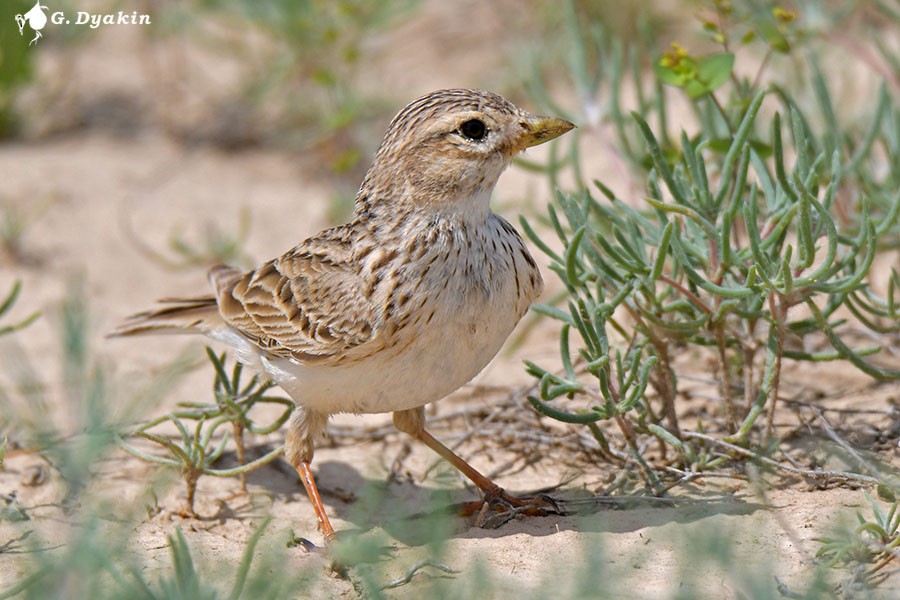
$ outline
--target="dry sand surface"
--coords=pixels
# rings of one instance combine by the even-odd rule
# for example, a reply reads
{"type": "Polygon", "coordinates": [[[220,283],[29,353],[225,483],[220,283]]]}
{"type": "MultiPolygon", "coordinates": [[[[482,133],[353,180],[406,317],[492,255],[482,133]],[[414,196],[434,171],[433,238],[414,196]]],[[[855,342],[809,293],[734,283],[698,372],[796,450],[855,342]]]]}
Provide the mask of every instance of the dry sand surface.
{"type": "MultiPolygon", "coordinates": [[[[270,149],[227,153],[208,147],[185,148],[149,127],[123,135],[98,129],[0,146],[1,200],[24,208],[50,202],[25,236],[26,261],[0,265],[0,294],[16,279],[23,280],[23,295],[13,317],[39,309],[45,316],[15,337],[53,391],[47,418],[71,433],[71,411],[63,403],[58,305],[76,282],[89,302],[91,350],[113,374],[113,393],[126,400],[187,345],[201,358],[200,341],[173,337],[107,340],[103,334],[130,312],[147,307],[160,295],[189,295],[207,288],[203,268],[167,271],[139,250],[123,225],[126,221],[146,244],[163,250],[173,229],[197,238],[207,223],[233,231],[244,206],[253,214],[245,252],[256,261],[271,258],[327,225],[330,182],[309,173],[308,158],[270,149]]],[[[684,597],[747,598],[745,579],[770,590],[776,576],[790,588],[804,588],[821,538],[856,509],[868,510],[862,491],[850,485],[820,486],[803,478],[768,474],[761,489],[740,479],[702,479],[677,489],[680,497],[716,499],[710,503],[583,509],[576,515],[515,519],[495,529],[477,529],[472,518],[452,517],[440,560],[460,573],[444,575],[433,569],[385,595],[398,598],[424,598],[435,585],[451,594],[478,597],[476,574],[484,568],[496,582],[494,597],[527,597],[538,585],[555,596],[667,598],[680,591],[684,597]],[[690,556],[723,535],[731,539],[730,559],[691,562],[690,556]],[[594,573],[592,587],[579,588],[594,573]]],[[[261,546],[284,546],[288,529],[318,542],[314,514],[292,469],[280,460],[250,474],[248,494],[239,494],[237,479],[200,479],[196,519],[177,516],[184,501],[184,487],[152,466],[116,450],[98,465],[98,495],[111,500],[110,515],[132,512],[135,537],[130,549],[146,565],[144,574],[151,580],[172,564],[165,537],[181,526],[200,565],[236,564],[252,532],[268,513],[274,517],[261,546]]],[[[359,570],[385,584],[431,553],[423,520],[400,521],[395,517],[475,498],[475,492],[430,453],[389,428],[389,416],[340,416],[334,420],[335,434],[317,451],[314,467],[335,527],[391,546],[391,557],[359,570]],[[364,496],[382,495],[374,504],[364,496]]],[[[616,474],[610,465],[580,456],[568,460],[551,446],[554,439],[572,434],[570,429],[532,416],[522,393],[532,382],[520,364],[523,357],[550,364],[557,351],[553,324],[542,323],[513,351],[503,353],[475,380],[433,409],[434,432],[485,472],[499,471],[497,482],[519,493],[565,483],[552,494],[567,501],[601,493],[616,474]],[[521,425],[537,432],[526,460],[500,429],[489,427],[495,404],[517,412],[521,425]]],[[[877,384],[847,366],[789,366],[784,373],[784,396],[814,401],[830,409],[868,409],[876,414],[829,414],[845,436],[886,463],[897,465],[899,384],[877,384]]],[[[60,477],[37,452],[11,452],[0,475],[0,494],[15,494],[32,519],[25,523],[0,522],[0,590],[27,574],[30,560],[2,545],[31,528],[60,553],[77,519],[62,509],[60,477]]],[[[102,34],[100,41],[84,47],[79,71],[98,96],[111,90],[132,94],[143,84],[140,76],[111,77],[110,73],[141,73],[138,41],[121,34],[102,34]]],[[[496,196],[498,209],[513,221],[521,210],[540,210],[549,198],[546,182],[514,168],[502,177],[496,196]]],[[[805,461],[817,456],[832,469],[851,469],[853,463],[820,436],[805,435],[797,412],[785,409],[776,416],[780,432],[794,431],[790,444],[805,461]]],[[[317,597],[354,597],[350,582],[324,575],[324,560],[294,547],[278,568],[308,573],[317,597]]],[[[159,415],[183,401],[210,399],[211,369],[205,364],[184,377],[159,405],[141,407],[140,418],[159,415]]],[[[404,83],[410,99],[428,87],[486,84],[466,71],[456,77],[434,75],[404,83]]],[[[684,410],[698,410],[713,389],[698,383],[684,410]]],[[[248,439],[252,453],[281,443],[280,434],[248,439]]],[[[703,357],[685,356],[683,364],[702,363],[703,357]]],[[[616,177],[614,167],[597,177],[616,177]]]]}

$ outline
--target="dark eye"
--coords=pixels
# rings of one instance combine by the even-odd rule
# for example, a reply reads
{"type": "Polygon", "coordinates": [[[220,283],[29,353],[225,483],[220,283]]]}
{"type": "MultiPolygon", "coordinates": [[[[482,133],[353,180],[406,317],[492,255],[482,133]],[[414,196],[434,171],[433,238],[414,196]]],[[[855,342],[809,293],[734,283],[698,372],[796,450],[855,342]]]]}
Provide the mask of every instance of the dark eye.
{"type": "Polygon", "coordinates": [[[476,141],[483,139],[485,137],[487,130],[485,124],[480,120],[474,118],[463,123],[460,127],[460,133],[467,138],[476,141]]]}

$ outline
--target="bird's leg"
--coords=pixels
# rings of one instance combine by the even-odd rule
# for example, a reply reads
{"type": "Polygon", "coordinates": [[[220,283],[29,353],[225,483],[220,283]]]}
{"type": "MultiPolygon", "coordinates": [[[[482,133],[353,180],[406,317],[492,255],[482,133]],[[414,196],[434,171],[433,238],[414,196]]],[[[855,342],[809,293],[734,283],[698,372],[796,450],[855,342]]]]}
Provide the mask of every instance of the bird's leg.
{"type": "Polygon", "coordinates": [[[296,470],[305,488],[318,520],[320,530],[327,544],[333,542],[336,538],[334,530],[330,523],[312,473],[310,464],[314,454],[314,439],[324,429],[328,416],[299,407],[292,414],[289,424],[285,447],[285,455],[287,459],[296,470]]]}
{"type": "Polygon", "coordinates": [[[326,544],[331,543],[336,539],[336,535],[327,515],[312,473],[310,463],[306,461],[302,461],[294,465],[303,483],[309,498],[312,504],[319,523],[319,528],[325,540],[326,544]]]}
{"type": "Polygon", "coordinates": [[[552,512],[560,512],[559,508],[552,499],[543,497],[531,498],[518,498],[507,493],[504,489],[493,482],[482,474],[425,430],[424,407],[393,412],[393,421],[399,430],[422,442],[450,463],[463,474],[482,491],[484,498],[484,503],[492,506],[504,504],[511,508],[523,508],[523,513],[534,516],[542,516],[552,512]]]}

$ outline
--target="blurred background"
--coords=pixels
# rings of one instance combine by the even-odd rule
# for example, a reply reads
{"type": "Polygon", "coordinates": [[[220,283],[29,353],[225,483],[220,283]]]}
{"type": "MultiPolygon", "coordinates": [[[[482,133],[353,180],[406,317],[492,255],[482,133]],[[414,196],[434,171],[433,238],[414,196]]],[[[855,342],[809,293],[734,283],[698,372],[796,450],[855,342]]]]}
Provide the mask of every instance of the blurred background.
{"type": "MultiPolygon", "coordinates": [[[[499,1],[343,0],[54,1],[36,5],[29,0],[4,0],[0,8],[0,167],[0,270],[4,290],[19,279],[24,291],[11,316],[54,308],[75,282],[90,300],[94,340],[126,315],[166,295],[195,294],[205,290],[204,272],[211,263],[225,262],[249,267],[279,254],[324,227],[347,220],[355,193],[392,115],[417,96],[442,87],[479,87],[492,90],[533,111],[561,111],[587,129],[585,139],[610,157],[598,162],[591,176],[610,172],[629,176],[605,135],[611,130],[602,89],[589,90],[573,79],[574,35],[603,35],[628,47],[639,41],[664,50],[678,30],[694,19],[692,3],[546,2],[499,1]],[[26,16],[36,12],[46,17],[42,27],[26,16]],[[150,24],[110,24],[122,17],[150,24]]],[[[515,169],[501,180],[495,207],[514,222],[520,212],[541,211],[553,192],[540,169],[515,169]]],[[[36,322],[28,341],[50,356],[57,346],[53,318],[36,322]]],[[[165,353],[172,342],[148,339],[145,347],[165,353]]],[[[586,68],[602,67],[603,57],[593,52],[586,68]]],[[[546,147],[530,153],[538,163],[547,155],[546,147]]],[[[138,355],[134,369],[147,368],[138,355]]]]}
{"type": "MultiPolygon", "coordinates": [[[[652,213],[644,201],[659,170],[629,112],[642,114],[658,139],[662,155],[672,166],[684,158],[684,141],[701,142],[715,180],[731,140],[757,89],[770,92],[748,144],[763,162],[772,159],[772,114],[783,111],[785,137],[802,146],[801,126],[788,122],[792,107],[800,107],[815,140],[813,157],[834,149],[849,165],[834,207],[835,219],[850,231],[869,213],[886,221],[897,201],[900,150],[900,4],[895,0],[533,0],[0,0],[0,443],[8,436],[9,454],[0,481],[28,506],[60,506],[85,479],[126,516],[160,570],[167,562],[169,523],[153,518],[180,505],[181,487],[158,484],[154,468],[118,452],[113,467],[107,461],[111,432],[199,398],[208,399],[212,372],[196,339],[106,340],[103,335],[128,314],[148,308],[160,297],[203,294],[207,267],[222,262],[248,267],[278,255],[310,235],[349,218],[358,185],[393,114],[418,96],[443,87],[478,87],[498,92],[527,110],[568,118],[579,127],[557,144],[532,149],[501,178],[493,208],[515,224],[522,214],[552,249],[560,249],[547,208],[558,190],[579,198],[601,194],[652,213]],[[102,441],[67,473],[71,434],[97,425],[102,441]],[[21,483],[44,459],[73,483],[46,486],[21,483]],[[120,477],[110,487],[104,469],[120,477]]],[[[560,366],[559,329],[553,321],[530,318],[505,353],[459,396],[485,405],[533,382],[521,359],[560,366]]],[[[342,491],[357,480],[382,449],[361,448],[339,416],[334,445],[324,449],[321,474],[331,506],[343,506],[342,491]]],[[[270,468],[255,483],[280,511],[279,527],[314,531],[315,524],[292,475],[270,468]]],[[[872,272],[873,289],[883,294],[897,260],[900,227],[896,220],[884,230],[872,272]]],[[[219,523],[227,548],[205,539],[207,551],[237,561],[255,524],[248,519],[219,523]]],[[[543,557],[559,558],[582,543],[537,523],[534,573],[543,557]]],[[[864,386],[842,372],[803,372],[803,385],[822,394],[864,386]]],[[[199,512],[216,515],[237,483],[203,478],[199,512]]],[[[596,491],[627,470],[591,457],[585,489],[596,491]]],[[[795,542],[779,533],[749,551],[765,561],[795,542]]],[[[507,479],[527,490],[560,481],[552,468],[522,480],[518,470],[507,479]]],[[[546,253],[533,250],[549,283],[546,301],[565,305],[546,253]]],[[[0,584],[10,584],[31,565],[0,555],[0,584]]],[[[508,573],[519,573],[518,541],[500,536],[479,543],[509,543],[508,573]]],[[[649,540],[639,537],[643,516],[625,525],[639,554],[649,540]]],[[[57,542],[57,512],[41,523],[43,540],[57,542]]],[[[804,573],[811,553],[796,552],[785,568],[804,573]]],[[[520,396],[517,413],[530,428],[538,418],[520,396]]],[[[528,441],[518,460],[552,450],[528,441]]],[[[269,450],[282,442],[278,432],[257,438],[269,450]]],[[[92,570],[84,568],[81,592],[67,597],[87,597],[92,570]]],[[[684,353],[684,361],[708,368],[706,355],[684,353]]],[[[717,392],[706,379],[689,400],[717,392]]],[[[419,456],[416,473],[439,479],[419,456]]],[[[545,436],[569,434],[542,421],[545,436]]],[[[648,582],[669,582],[666,572],[655,572],[648,582]]],[[[459,490],[458,481],[444,477],[437,483],[459,490]]],[[[897,404],[883,388],[877,402],[897,404]]],[[[812,170],[829,171],[829,160],[820,160],[812,170]]],[[[829,510],[848,501],[842,495],[828,504],[829,510]]],[[[613,235],[601,217],[597,230],[613,235]]],[[[380,432],[368,444],[386,443],[380,432]]],[[[788,163],[798,154],[787,144],[788,163]]],[[[811,507],[811,522],[824,509],[811,507]]]]}
{"type": "MultiPolygon", "coordinates": [[[[0,162],[5,182],[0,191],[0,261],[26,280],[40,272],[81,270],[99,293],[120,284],[131,290],[145,258],[175,269],[223,260],[246,264],[273,256],[319,228],[344,220],[351,211],[354,194],[391,116],[410,100],[436,88],[465,86],[491,89],[530,109],[561,112],[579,125],[591,178],[629,180],[633,175],[614,132],[628,111],[641,101],[632,84],[621,85],[621,55],[632,56],[630,79],[648,79],[656,61],[678,40],[697,56],[721,45],[717,15],[732,2],[681,0],[630,2],[571,0],[562,4],[545,1],[326,0],[56,1],[41,5],[45,21],[36,40],[33,20],[20,29],[16,17],[35,10],[30,0],[5,0],[0,8],[0,162]],[[122,15],[149,19],[149,24],[107,24],[99,17],[122,15]],[[78,24],[79,13],[90,13],[101,25],[78,24]],[[271,218],[271,214],[302,212],[297,218],[271,218]],[[94,275],[94,265],[116,276],[94,275]],[[611,86],[621,98],[610,104],[611,86]]],[[[853,83],[834,86],[836,102],[852,106],[876,91],[875,81],[891,69],[871,43],[896,43],[895,3],[803,1],[791,4],[747,0],[736,4],[732,45],[744,45],[734,71],[748,77],[764,62],[773,81],[804,91],[805,74],[793,67],[799,53],[813,47],[828,61],[841,61],[833,76],[853,83]]],[[[523,175],[521,184],[505,177],[497,194],[500,205],[513,198],[521,211],[547,202],[551,186],[523,175]]]]}

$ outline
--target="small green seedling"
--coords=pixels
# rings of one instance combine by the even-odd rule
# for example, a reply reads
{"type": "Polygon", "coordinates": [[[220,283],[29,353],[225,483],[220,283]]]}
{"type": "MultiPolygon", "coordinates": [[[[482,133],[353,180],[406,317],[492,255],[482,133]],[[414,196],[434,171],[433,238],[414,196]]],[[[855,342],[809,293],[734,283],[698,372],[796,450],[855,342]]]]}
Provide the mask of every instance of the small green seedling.
{"type": "Polygon", "coordinates": [[[216,376],[213,388],[215,399],[214,403],[181,403],[181,409],[158,417],[133,429],[117,439],[121,446],[132,455],[147,461],[179,469],[186,487],[186,503],[183,513],[195,517],[194,504],[197,482],[202,475],[222,477],[241,476],[241,491],[246,491],[246,473],[270,462],[284,453],[281,446],[250,462],[245,462],[244,434],[248,431],[257,434],[266,434],[278,430],[286,421],[295,407],[289,399],[267,395],[272,383],[261,383],[256,375],[246,385],[241,386],[242,365],[236,362],[229,377],[225,368],[226,358],[223,353],[220,357],[207,347],[207,354],[214,367],[216,376]],[[260,425],[250,417],[252,408],[264,404],[275,404],[283,407],[282,413],[270,424],[260,425]],[[234,436],[239,466],[226,469],[218,469],[213,466],[224,452],[230,435],[234,436]],[[169,456],[160,456],[142,451],[125,440],[133,437],[141,438],[163,447],[169,456]],[[177,434],[174,438],[157,431],[164,424],[176,427],[177,434]],[[230,431],[222,431],[223,427],[229,427],[230,431]]]}

